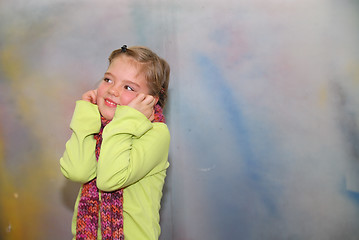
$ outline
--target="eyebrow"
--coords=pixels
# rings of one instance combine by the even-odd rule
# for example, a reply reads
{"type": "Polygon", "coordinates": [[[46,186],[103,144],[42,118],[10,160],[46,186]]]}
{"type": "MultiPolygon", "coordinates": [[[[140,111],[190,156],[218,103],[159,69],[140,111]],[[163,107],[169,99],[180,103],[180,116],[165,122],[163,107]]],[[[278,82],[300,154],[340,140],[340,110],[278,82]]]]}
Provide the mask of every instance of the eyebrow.
{"type": "MultiPolygon", "coordinates": [[[[127,83],[135,85],[139,88],[140,88],[140,85],[135,82],[134,82],[130,80],[122,80],[126,83],[127,83]]],[[[115,78],[115,76],[109,72],[105,72],[104,76],[105,75],[109,75],[114,78],[115,78]]]]}

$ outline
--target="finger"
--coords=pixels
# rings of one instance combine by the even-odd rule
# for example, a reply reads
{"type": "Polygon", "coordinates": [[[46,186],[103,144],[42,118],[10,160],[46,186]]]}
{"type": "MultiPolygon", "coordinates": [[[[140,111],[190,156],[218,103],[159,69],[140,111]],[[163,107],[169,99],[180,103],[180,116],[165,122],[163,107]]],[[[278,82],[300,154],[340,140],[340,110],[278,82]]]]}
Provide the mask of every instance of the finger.
{"type": "Polygon", "coordinates": [[[89,92],[87,92],[82,95],[82,100],[88,101],[92,101],[91,100],[89,92]]]}
{"type": "Polygon", "coordinates": [[[140,101],[143,101],[146,97],[146,95],[142,93],[139,93],[136,98],[140,101]]]}
{"type": "Polygon", "coordinates": [[[97,100],[97,90],[93,90],[91,93],[92,100],[90,101],[94,104],[96,104],[97,100]]]}
{"type": "Polygon", "coordinates": [[[86,98],[87,96],[88,101],[94,104],[95,102],[96,104],[96,97],[93,90],[90,91],[85,94],[87,94],[86,98]]]}
{"type": "Polygon", "coordinates": [[[144,100],[145,96],[144,94],[140,93],[133,99],[132,99],[131,103],[135,104],[139,104],[140,103],[144,100]]]}
{"type": "Polygon", "coordinates": [[[153,98],[149,105],[153,108],[154,107],[156,103],[156,99],[154,98],[153,98]]]}
{"type": "Polygon", "coordinates": [[[155,117],[154,116],[154,109],[151,115],[148,119],[150,120],[148,121],[152,121],[150,122],[154,121],[155,117]]]}
{"type": "Polygon", "coordinates": [[[156,98],[154,96],[150,95],[146,95],[146,98],[142,101],[147,105],[154,106],[156,102],[156,98]]]}
{"type": "Polygon", "coordinates": [[[143,101],[144,103],[148,105],[152,105],[152,104],[155,100],[153,96],[151,95],[147,95],[143,101]]]}
{"type": "Polygon", "coordinates": [[[88,91],[82,95],[82,100],[84,100],[90,102],[94,104],[96,104],[97,92],[98,91],[93,90],[89,90],[91,91],[88,91]]]}

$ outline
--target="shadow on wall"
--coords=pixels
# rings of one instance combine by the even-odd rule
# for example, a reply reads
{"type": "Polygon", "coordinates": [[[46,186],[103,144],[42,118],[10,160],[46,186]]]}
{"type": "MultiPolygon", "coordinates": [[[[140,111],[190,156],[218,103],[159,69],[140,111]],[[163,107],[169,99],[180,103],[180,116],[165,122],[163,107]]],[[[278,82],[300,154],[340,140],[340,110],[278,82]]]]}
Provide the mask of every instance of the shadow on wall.
{"type": "Polygon", "coordinates": [[[70,210],[73,211],[74,209],[75,202],[78,195],[81,184],[77,183],[71,181],[66,179],[66,180],[63,187],[62,186],[61,192],[62,202],[65,207],[70,210]]]}

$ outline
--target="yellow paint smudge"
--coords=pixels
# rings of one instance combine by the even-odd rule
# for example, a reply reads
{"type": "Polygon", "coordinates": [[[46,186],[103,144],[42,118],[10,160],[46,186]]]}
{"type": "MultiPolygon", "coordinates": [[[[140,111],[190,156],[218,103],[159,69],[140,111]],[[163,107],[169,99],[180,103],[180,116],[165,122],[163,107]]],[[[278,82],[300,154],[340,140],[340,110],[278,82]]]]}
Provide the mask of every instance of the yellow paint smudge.
{"type": "MultiPolygon", "coordinates": [[[[50,232],[45,226],[50,224],[48,220],[52,218],[51,211],[52,203],[48,192],[54,188],[54,183],[49,179],[56,179],[59,175],[59,169],[57,165],[57,159],[54,159],[54,150],[49,147],[49,141],[47,131],[49,130],[40,123],[39,119],[43,113],[34,102],[37,93],[41,92],[42,96],[55,96],[59,89],[56,87],[47,89],[45,84],[38,84],[40,77],[44,78],[43,73],[38,74],[26,63],[30,59],[26,56],[24,57],[22,50],[28,50],[28,46],[36,42],[47,34],[53,32],[51,21],[45,21],[42,18],[40,22],[31,25],[31,29],[26,25],[17,24],[16,26],[6,25],[2,31],[3,35],[2,42],[2,50],[0,53],[0,66],[9,91],[12,93],[11,99],[17,115],[20,116],[17,120],[27,128],[25,131],[31,140],[36,142],[36,149],[27,154],[28,159],[20,164],[16,165],[16,171],[11,171],[6,164],[7,147],[8,147],[3,130],[5,126],[0,125],[0,186],[2,190],[0,198],[0,239],[11,240],[16,239],[50,239],[44,236],[50,232]]],[[[12,149],[17,146],[11,146],[12,149]]]]}
{"type": "Polygon", "coordinates": [[[351,76],[351,78],[354,84],[357,86],[359,85],[359,63],[357,62],[353,62],[349,64],[348,63],[347,69],[349,73],[351,76]]]}
{"type": "Polygon", "coordinates": [[[12,82],[16,83],[21,79],[22,69],[24,69],[21,59],[19,59],[15,53],[16,53],[16,46],[14,45],[8,45],[2,50],[1,57],[1,63],[5,76],[7,76],[8,77],[4,79],[11,79],[12,82]]]}
{"type": "Polygon", "coordinates": [[[21,184],[17,186],[15,176],[9,175],[4,163],[4,142],[3,138],[0,138],[0,185],[2,192],[0,199],[1,221],[6,226],[1,226],[4,231],[2,235],[7,240],[30,239],[40,239],[41,233],[40,229],[42,224],[41,217],[45,211],[43,201],[33,188],[39,186],[37,178],[41,175],[40,171],[44,171],[44,169],[40,168],[36,171],[32,172],[31,175],[26,174],[21,176],[22,180],[21,184]]]}
{"type": "MultiPolygon", "coordinates": [[[[44,184],[44,174],[45,176],[49,165],[33,166],[33,161],[28,161],[29,163],[21,167],[22,171],[18,172],[14,175],[10,175],[5,163],[5,138],[0,127],[0,185],[2,192],[0,199],[1,221],[6,226],[1,226],[1,231],[0,236],[7,240],[30,239],[41,239],[42,233],[41,229],[44,223],[44,215],[46,204],[43,203],[47,199],[42,199],[41,188],[44,184]]],[[[24,64],[14,45],[7,45],[3,50],[0,57],[2,68],[6,78],[10,80],[10,86],[14,89],[21,90],[23,82],[22,77],[26,71],[24,64]]],[[[31,104],[25,97],[21,96],[16,98],[16,105],[24,120],[30,122],[29,113],[31,104]]],[[[43,159],[40,155],[38,159],[43,159]]]]}
{"type": "Polygon", "coordinates": [[[327,107],[328,103],[328,87],[327,85],[324,85],[320,86],[318,97],[319,101],[319,105],[322,107],[327,107]]]}

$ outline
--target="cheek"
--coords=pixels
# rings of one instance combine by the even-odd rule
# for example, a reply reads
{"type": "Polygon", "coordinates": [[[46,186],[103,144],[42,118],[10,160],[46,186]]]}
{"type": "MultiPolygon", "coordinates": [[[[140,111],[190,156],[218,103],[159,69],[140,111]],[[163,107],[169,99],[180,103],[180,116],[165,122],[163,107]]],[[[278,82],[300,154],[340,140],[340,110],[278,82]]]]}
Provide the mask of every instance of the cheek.
{"type": "Polygon", "coordinates": [[[105,87],[104,87],[100,85],[98,89],[97,90],[97,100],[98,100],[104,96],[104,94],[106,91],[105,87]]]}
{"type": "Polygon", "coordinates": [[[121,96],[121,105],[128,105],[137,95],[137,93],[129,91],[124,92],[121,96]]]}

